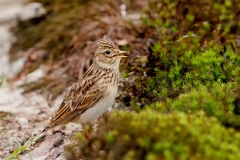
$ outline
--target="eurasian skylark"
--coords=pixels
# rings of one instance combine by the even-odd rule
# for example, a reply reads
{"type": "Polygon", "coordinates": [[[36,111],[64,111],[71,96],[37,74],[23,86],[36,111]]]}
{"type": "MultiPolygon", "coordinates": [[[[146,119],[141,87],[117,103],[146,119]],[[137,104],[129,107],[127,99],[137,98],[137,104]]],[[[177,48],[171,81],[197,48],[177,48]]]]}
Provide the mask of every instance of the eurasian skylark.
{"type": "Polygon", "coordinates": [[[48,130],[54,127],[59,125],[66,124],[69,122],[75,122],[80,123],[83,125],[94,122],[96,120],[106,112],[114,103],[118,88],[119,76],[119,66],[121,58],[127,57],[121,54],[126,52],[120,50],[117,46],[110,42],[106,40],[98,40],[100,45],[95,52],[93,59],[93,63],[80,80],[72,86],[71,90],[66,94],[56,114],[50,121],[44,129],[36,140],[40,138],[45,135],[48,130]]]}

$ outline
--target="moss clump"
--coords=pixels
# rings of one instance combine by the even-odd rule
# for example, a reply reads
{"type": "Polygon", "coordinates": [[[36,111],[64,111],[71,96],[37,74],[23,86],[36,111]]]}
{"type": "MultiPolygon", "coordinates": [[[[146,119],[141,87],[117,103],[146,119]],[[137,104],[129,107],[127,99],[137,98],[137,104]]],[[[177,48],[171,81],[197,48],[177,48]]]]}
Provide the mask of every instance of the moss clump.
{"type": "Polygon", "coordinates": [[[186,113],[190,113],[194,112],[203,111],[205,112],[207,116],[213,116],[217,118],[224,125],[229,127],[233,127],[239,129],[240,127],[239,102],[238,103],[240,88],[235,84],[224,84],[220,85],[215,82],[212,87],[208,88],[204,86],[201,86],[193,90],[189,93],[180,95],[178,99],[174,101],[168,98],[166,102],[159,102],[146,106],[146,108],[153,108],[158,111],[162,113],[170,113],[176,111],[181,111],[186,113]]]}
{"type": "Polygon", "coordinates": [[[181,1],[174,1],[164,0],[160,3],[157,1],[148,1],[148,6],[145,11],[146,15],[142,19],[145,25],[142,26],[144,32],[143,36],[147,37],[151,37],[150,44],[146,45],[147,54],[144,62],[139,60],[140,63],[135,63],[130,67],[126,67],[128,72],[134,75],[135,83],[130,84],[126,83],[127,91],[131,91],[131,104],[135,110],[139,110],[147,105],[157,101],[164,101],[168,98],[175,99],[179,94],[188,92],[203,85],[209,88],[215,83],[224,83],[233,82],[239,76],[240,70],[240,48],[235,42],[236,34],[240,33],[239,27],[240,27],[238,19],[239,13],[239,4],[237,0],[229,1],[219,1],[207,0],[199,1],[195,0],[189,1],[185,0],[181,1]]]}
{"type": "Polygon", "coordinates": [[[160,2],[150,0],[145,10],[145,15],[142,19],[144,25],[142,25],[142,36],[148,38],[145,49],[149,51],[144,62],[144,67],[142,67],[141,59],[130,67],[126,67],[128,72],[135,75],[135,84],[126,84],[127,90],[131,92],[131,103],[135,111],[145,107],[144,105],[159,101],[164,101],[168,98],[175,99],[179,94],[188,92],[202,85],[209,87],[215,82],[222,83],[226,83],[234,81],[239,75],[240,55],[239,45],[235,44],[236,35],[240,33],[239,27],[240,27],[238,19],[240,5],[237,0],[229,1],[223,1],[205,0],[201,1],[193,0],[174,1],[164,0],[160,2]],[[152,41],[151,45],[147,44],[152,41]]]}
{"type": "Polygon", "coordinates": [[[193,0],[190,1],[186,0],[178,1],[168,0],[164,0],[159,3],[159,1],[149,0],[148,3],[149,6],[146,9],[147,17],[143,18],[143,20],[149,29],[152,28],[158,29],[161,34],[170,34],[176,38],[181,35],[185,34],[189,31],[199,31],[200,27],[204,35],[205,39],[213,37],[213,33],[218,34],[230,36],[234,36],[233,34],[239,33],[240,31],[239,29],[240,27],[238,20],[240,4],[238,0],[228,0],[224,1],[218,0],[201,0],[203,1],[193,0]]]}
{"type": "Polygon", "coordinates": [[[89,141],[86,141],[80,133],[79,140],[79,150],[76,151],[70,150],[67,155],[68,159],[78,159],[85,158],[83,159],[116,160],[127,160],[144,159],[148,160],[167,159],[203,159],[207,160],[222,159],[240,159],[239,146],[240,134],[235,132],[233,129],[227,129],[220,124],[215,118],[207,118],[203,112],[196,113],[187,115],[183,113],[175,112],[171,114],[160,114],[149,110],[138,113],[130,112],[117,112],[107,116],[101,121],[97,131],[90,129],[89,141]]]}
{"type": "Polygon", "coordinates": [[[161,42],[157,43],[152,47],[150,49],[147,62],[145,67],[139,67],[135,72],[136,78],[134,83],[130,85],[126,84],[128,89],[135,95],[131,102],[141,102],[141,106],[158,101],[164,101],[168,98],[176,98],[179,94],[188,92],[195,88],[201,87],[203,85],[210,89],[214,83],[219,83],[217,84],[232,82],[240,76],[240,58],[239,53],[236,53],[229,45],[222,55],[222,46],[213,43],[208,45],[206,48],[201,48],[198,38],[190,37],[188,42],[181,39],[177,42],[166,44],[166,42],[161,42]]]}

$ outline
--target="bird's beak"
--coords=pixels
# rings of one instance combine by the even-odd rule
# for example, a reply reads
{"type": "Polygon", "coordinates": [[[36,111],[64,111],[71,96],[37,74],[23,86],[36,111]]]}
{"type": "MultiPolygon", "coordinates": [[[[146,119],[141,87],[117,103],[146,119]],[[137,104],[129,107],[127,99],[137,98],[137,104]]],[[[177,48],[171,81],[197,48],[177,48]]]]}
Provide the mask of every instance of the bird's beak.
{"type": "Polygon", "coordinates": [[[123,55],[119,55],[127,52],[125,51],[121,51],[120,49],[119,54],[118,54],[114,57],[119,58],[123,58],[128,56],[123,55]]]}
{"type": "Polygon", "coordinates": [[[121,54],[126,53],[126,51],[119,50],[119,54],[121,54]]]}

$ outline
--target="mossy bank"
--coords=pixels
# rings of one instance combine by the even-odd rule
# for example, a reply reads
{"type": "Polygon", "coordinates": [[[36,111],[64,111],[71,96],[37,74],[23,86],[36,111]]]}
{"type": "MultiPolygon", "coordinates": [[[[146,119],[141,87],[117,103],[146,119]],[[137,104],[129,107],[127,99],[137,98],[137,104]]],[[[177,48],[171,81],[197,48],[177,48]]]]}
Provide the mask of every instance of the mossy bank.
{"type": "Polygon", "coordinates": [[[220,124],[216,118],[207,118],[204,112],[202,112],[187,114],[176,112],[169,114],[161,114],[149,110],[138,113],[130,112],[119,112],[110,114],[101,120],[97,132],[93,128],[88,129],[89,133],[89,140],[86,140],[83,134],[78,134],[79,143],[75,150],[71,149],[68,150],[67,157],[69,160],[85,158],[84,159],[113,160],[154,160],[165,159],[172,160],[176,159],[183,160],[189,159],[200,160],[208,160],[239,159],[240,155],[239,151],[240,145],[240,134],[232,129],[227,129],[220,124]]]}

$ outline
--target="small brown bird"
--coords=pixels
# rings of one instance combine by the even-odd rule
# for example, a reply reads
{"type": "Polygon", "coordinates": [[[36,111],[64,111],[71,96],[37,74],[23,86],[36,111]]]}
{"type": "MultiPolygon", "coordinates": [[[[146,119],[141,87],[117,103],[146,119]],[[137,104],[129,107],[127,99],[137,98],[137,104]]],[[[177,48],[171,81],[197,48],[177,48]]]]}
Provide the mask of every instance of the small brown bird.
{"type": "Polygon", "coordinates": [[[71,90],[67,93],[62,102],[56,114],[50,121],[35,141],[44,136],[48,130],[54,127],[59,125],[66,124],[69,122],[76,122],[84,125],[88,123],[92,123],[105,113],[114,103],[118,88],[119,74],[119,66],[121,58],[127,57],[121,54],[126,52],[121,50],[117,46],[110,42],[106,40],[98,40],[100,45],[95,52],[93,59],[93,63],[80,80],[72,86],[71,90]]]}

